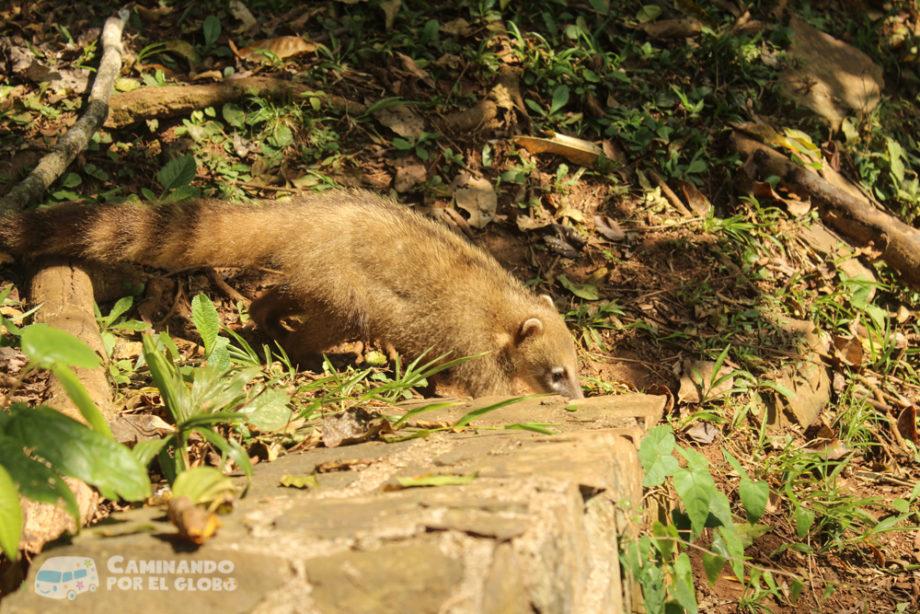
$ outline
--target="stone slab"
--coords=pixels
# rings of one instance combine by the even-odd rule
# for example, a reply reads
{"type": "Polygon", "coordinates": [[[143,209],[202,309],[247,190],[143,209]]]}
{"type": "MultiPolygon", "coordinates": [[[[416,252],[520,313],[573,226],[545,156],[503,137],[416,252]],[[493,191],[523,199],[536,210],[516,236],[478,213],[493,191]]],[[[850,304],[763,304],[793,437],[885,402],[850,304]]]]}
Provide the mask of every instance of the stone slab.
{"type": "MultiPolygon", "coordinates": [[[[629,395],[586,403],[573,412],[563,400],[535,399],[482,416],[478,431],[443,432],[395,443],[372,442],[293,454],[259,466],[247,497],[240,500],[216,536],[197,549],[177,540],[161,509],[139,509],[117,515],[37,557],[21,590],[3,599],[0,610],[14,613],[72,611],[213,612],[336,614],[341,613],[423,613],[576,612],[585,614],[628,611],[630,606],[619,575],[618,540],[634,535],[640,511],[641,475],[634,441],[623,433],[644,431],[645,418],[664,408],[663,398],[629,395]],[[50,599],[36,593],[36,573],[54,557],[92,558],[99,579],[96,591],[77,593],[72,601],[50,599]],[[399,489],[398,476],[476,476],[467,484],[399,489]],[[310,474],[318,471],[319,488],[303,490],[280,486],[284,474],[310,474]],[[555,423],[557,435],[501,428],[520,419],[555,423]],[[632,413],[632,425],[610,426],[632,413]]],[[[469,405],[448,411],[469,412],[469,405]]]]}

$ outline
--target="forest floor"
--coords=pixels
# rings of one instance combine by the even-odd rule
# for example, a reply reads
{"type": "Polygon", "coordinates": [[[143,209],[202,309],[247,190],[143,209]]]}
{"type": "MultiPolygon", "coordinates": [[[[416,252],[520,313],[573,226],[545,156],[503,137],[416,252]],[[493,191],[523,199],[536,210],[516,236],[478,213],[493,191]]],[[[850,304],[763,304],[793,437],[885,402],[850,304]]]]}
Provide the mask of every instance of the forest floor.
{"type": "MultiPolygon", "coordinates": [[[[748,137],[914,232],[920,210],[916,45],[920,44],[920,24],[914,3],[763,2],[674,3],[610,2],[297,2],[137,2],[122,36],[126,55],[107,123],[45,197],[45,205],[72,200],[172,199],[200,195],[231,199],[288,199],[303,191],[359,187],[393,196],[466,235],[534,289],[552,295],[577,339],[585,395],[635,391],[669,395],[667,423],[682,448],[699,451],[738,525],[729,537],[712,524],[696,535],[690,491],[670,479],[649,485],[649,496],[669,501],[679,549],[670,551],[660,542],[643,555],[672,579],[661,599],[692,609],[685,597],[669,592],[686,580],[679,557],[690,557],[698,607],[705,612],[910,612],[920,597],[920,470],[916,409],[919,392],[917,262],[892,260],[893,231],[841,223],[841,205],[776,172],[742,144],[748,137]],[[739,539],[744,560],[708,575],[712,553],[735,555],[730,540],[739,539]],[[230,76],[247,80],[245,89],[217,85],[230,76]],[[820,69],[806,47],[826,51],[820,69]]],[[[77,119],[98,53],[100,26],[119,6],[98,0],[82,3],[12,0],[0,12],[0,193],[17,182],[77,119]]],[[[270,283],[270,274],[227,269],[178,273],[118,269],[127,289],[99,299],[112,379],[122,412],[166,416],[140,357],[139,320],[173,336],[185,361],[198,365],[205,351],[193,324],[191,298],[203,291],[216,304],[222,323],[256,347],[269,341],[248,325],[247,303],[270,283]]],[[[282,435],[252,430],[236,435],[253,458],[323,443],[312,419],[323,402],[368,407],[362,393],[403,376],[374,348],[353,345],[317,374],[289,374],[276,363],[263,378],[284,378],[294,418],[282,435]]],[[[15,400],[39,402],[39,385],[18,389],[15,400]]],[[[7,297],[6,317],[16,314],[19,287],[7,297]]],[[[217,457],[201,442],[194,454],[204,463],[217,457]]],[[[7,267],[7,280],[22,282],[20,270],[7,267]]],[[[714,498],[702,513],[718,516],[714,498]]],[[[698,457],[681,454],[684,468],[698,457]]]]}

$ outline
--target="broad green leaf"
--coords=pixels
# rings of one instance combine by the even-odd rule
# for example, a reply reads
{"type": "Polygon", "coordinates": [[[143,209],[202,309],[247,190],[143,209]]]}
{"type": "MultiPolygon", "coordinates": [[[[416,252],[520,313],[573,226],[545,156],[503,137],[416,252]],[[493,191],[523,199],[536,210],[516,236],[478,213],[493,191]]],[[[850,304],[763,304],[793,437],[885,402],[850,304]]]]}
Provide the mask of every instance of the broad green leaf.
{"type": "Polygon", "coordinates": [[[744,507],[747,518],[752,523],[756,523],[762,516],[765,511],[770,492],[769,485],[763,480],[754,481],[745,476],[741,480],[739,486],[739,496],[744,507]]]}
{"type": "Polygon", "coordinates": [[[886,137],[887,149],[889,156],[889,161],[891,173],[899,184],[904,181],[905,171],[903,160],[902,160],[904,153],[903,149],[899,143],[889,137],[886,137]]]}
{"type": "Polygon", "coordinates": [[[290,397],[280,389],[274,388],[268,388],[260,394],[246,407],[239,411],[246,414],[248,423],[262,431],[269,432],[276,431],[285,427],[291,420],[292,412],[288,405],[290,397]]]}
{"type": "Polygon", "coordinates": [[[133,296],[126,296],[121,298],[120,298],[112,308],[109,314],[101,318],[100,319],[100,323],[103,328],[111,326],[118,318],[129,310],[133,305],[133,296]]]}
{"type": "Polygon", "coordinates": [[[276,147],[281,148],[288,146],[293,142],[293,133],[289,127],[283,124],[279,124],[275,129],[271,137],[269,137],[269,141],[276,147]]]}
{"type": "MultiPolygon", "coordinates": [[[[707,527],[721,526],[730,528],[734,526],[730,503],[726,495],[716,488],[713,480],[713,490],[710,502],[710,518],[707,527]],[[713,518],[718,520],[718,524],[712,522],[713,518]]],[[[707,471],[706,474],[712,476],[707,471]]]]}
{"type": "Polygon", "coordinates": [[[163,399],[165,405],[177,422],[184,417],[179,399],[180,392],[178,387],[184,385],[175,368],[158,349],[156,339],[153,335],[143,335],[142,339],[143,353],[146,362],[151,373],[152,378],[163,399]]]}
{"type": "Polygon", "coordinates": [[[214,15],[208,15],[203,22],[203,31],[205,42],[205,46],[209,48],[216,42],[221,32],[221,24],[219,19],[214,15]]]}
{"type": "Polygon", "coordinates": [[[573,294],[586,300],[597,300],[600,298],[598,289],[594,284],[588,283],[577,283],[570,280],[563,274],[559,274],[556,279],[559,283],[573,294]]]}
{"type": "Polygon", "coordinates": [[[666,525],[656,520],[652,526],[652,534],[655,538],[653,544],[659,552],[663,561],[670,562],[673,558],[676,550],[676,544],[679,537],[676,526],[672,524],[666,525]]]}
{"type": "Polygon", "coordinates": [[[302,489],[313,488],[318,488],[319,484],[315,475],[311,474],[302,475],[284,474],[279,481],[282,486],[302,489]]]}
{"type": "Polygon", "coordinates": [[[796,534],[799,539],[804,538],[811,528],[815,519],[815,512],[801,506],[797,506],[794,512],[794,517],[796,529],[796,534]]]}
{"type": "Polygon", "coordinates": [[[186,470],[179,474],[172,485],[172,491],[174,496],[186,495],[194,504],[207,503],[220,499],[228,495],[232,496],[237,490],[231,478],[222,474],[217,468],[203,466],[186,470]]]}
{"type": "Polygon", "coordinates": [[[80,479],[96,487],[108,498],[122,497],[127,500],[137,501],[150,495],[150,485],[145,467],[140,464],[128,448],[68,417],[50,408],[40,406],[30,411],[18,411],[7,424],[6,431],[12,437],[33,450],[34,454],[47,460],[57,471],[80,479]]]}
{"type": "Polygon", "coordinates": [[[192,198],[196,198],[200,196],[200,188],[188,185],[178,187],[171,191],[168,196],[168,199],[172,201],[177,201],[186,200],[192,198]]]}
{"type": "Polygon", "coordinates": [[[589,3],[594,10],[600,14],[604,15],[609,14],[610,7],[609,4],[609,0],[589,0],[589,3]]]}
{"type": "Polygon", "coordinates": [[[82,179],[79,174],[71,172],[65,174],[60,181],[60,185],[65,188],[71,188],[79,186],[82,182],[82,179]]]}
{"type": "Polygon", "coordinates": [[[698,610],[693,581],[693,574],[690,559],[686,552],[682,552],[678,556],[673,565],[672,582],[672,591],[676,600],[684,609],[688,614],[696,614],[698,610]]]}
{"type": "Polygon", "coordinates": [[[14,561],[18,560],[18,546],[23,523],[23,516],[16,485],[4,466],[0,464],[0,550],[6,555],[9,560],[14,561]]]}
{"type": "Polygon", "coordinates": [[[171,160],[160,170],[156,177],[157,180],[163,188],[164,193],[190,184],[195,177],[197,169],[196,161],[192,154],[188,154],[171,160]]]}
{"type": "Polygon", "coordinates": [[[712,497],[716,489],[711,476],[707,471],[694,471],[687,469],[678,469],[674,475],[673,480],[674,486],[683,503],[691,523],[691,531],[694,540],[699,537],[705,525],[709,514],[712,497]]]}
{"type": "Polygon", "coordinates": [[[208,364],[215,366],[220,373],[225,373],[232,367],[229,346],[231,341],[225,337],[218,336],[214,346],[208,356],[208,364]]]}
{"type": "Polygon", "coordinates": [[[790,601],[795,604],[803,591],[805,587],[804,583],[800,578],[796,578],[791,581],[790,586],[790,601]]]}
{"type": "Polygon", "coordinates": [[[679,466],[678,460],[672,455],[674,449],[675,439],[669,426],[658,426],[651,429],[642,440],[639,451],[639,457],[645,476],[642,485],[647,488],[662,484],[666,477],[673,475],[679,466]]]}
{"type": "Polygon", "coordinates": [[[113,438],[111,431],[104,417],[90,397],[82,383],[70,368],[62,364],[56,364],[51,367],[52,372],[63,387],[70,398],[93,430],[109,438],[113,438]]]}
{"type": "Polygon", "coordinates": [[[740,538],[735,534],[734,527],[723,527],[716,529],[711,548],[714,551],[725,557],[737,578],[744,583],[744,577],[745,569],[743,561],[744,557],[744,544],[740,538]]]}
{"type": "Polygon", "coordinates": [[[203,294],[199,293],[192,299],[191,306],[191,314],[193,323],[202,339],[204,344],[206,359],[213,350],[217,339],[220,327],[220,322],[218,313],[213,303],[208,297],[203,294]]]}
{"type": "Polygon", "coordinates": [[[231,440],[227,440],[217,433],[207,428],[200,427],[193,429],[197,432],[207,441],[219,449],[223,455],[229,458],[238,465],[247,477],[251,477],[253,472],[253,468],[250,460],[244,449],[236,442],[231,440]]]}
{"type": "Polygon", "coordinates": [[[645,5],[636,13],[636,19],[641,23],[645,23],[653,21],[661,15],[662,10],[660,6],[656,5],[645,5]]]}
{"type": "Polygon", "coordinates": [[[569,88],[565,85],[558,85],[553,91],[551,104],[549,113],[551,115],[562,109],[569,101],[569,88]]]}
{"type": "Polygon", "coordinates": [[[410,150],[414,148],[414,144],[406,139],[399,137],[395,137],[392,142],[392,144],[395,148],[399,150],[406,151],[410,150]]]}
{"type": "Polygon", "coordinates": [[[74,494],[60,476],[45,464],[29,457],[25,454],[22,443],[6,436],[0,436],[0,463],[9,473],[16,484],[22,496],[35,501],[56,505],[63,499],[66,511],[79,523],[79,509],[74,494]]]}
{"type": "Polygon", "coordinates": [[[640,558],[631,569],[642,588],[642,593],[647,614],[661,614],[665,613],[666,583],[663,568],[648,561],[648,557],[640,554],[640,558]]]}
{"type": "Polygon", "coordinates": [[[131,332],[142,332],[147,330],[151,327],[148,323],[137,320],[130,320],[114,324],[109,327],[113,330],[131,332]]]}
{"type": "Polygon", "coordinates": [[[746,548],[753,544],[756,539],[769,532],[771,528],[765,525],[749,523],[734,523],[734,529],[735,535],[739,538],[744,548],[746,548]]]}
{"type": "Polygon", "coordinates": [[[702,563],[708,580],[710,585],[714,585],[721,573],[726,561],[724,557],[714,554],[707,553],[702,554],[702,563]]]}
{"type": "Polygon", "coordinates": [[[238,128],[243,128],[245,124],[245,112],[240,107],[233,103],[226,103],[221,107],[221,112],[224,120],[233,127],[238,128]]]}
{"type": "Polygon", "coordinates": [[[98,357],[88,346],[78,339],[63,331],[45,324],[34,324],[24,328],[21,335],[22,350],[30,359],[40,367],[49,369],[56,364],[62,364],[86,368],[96,368],[99,363],[98,357]]]}
{"type": "Polygon", "coordinates": [[[688,463],[688,467],[691,471],[709,474],[709,460],[699,452],[692,448],[679,447],[678,452],[688,463]]]}
{"type": "Polygon", "coordinates": [[[138,459],[139,463],[146,467],[160,452],[169,441],[168,437],[167,438],[155,439],[140,441],[136,443],[132,449],[134,456],[138,459]]]}

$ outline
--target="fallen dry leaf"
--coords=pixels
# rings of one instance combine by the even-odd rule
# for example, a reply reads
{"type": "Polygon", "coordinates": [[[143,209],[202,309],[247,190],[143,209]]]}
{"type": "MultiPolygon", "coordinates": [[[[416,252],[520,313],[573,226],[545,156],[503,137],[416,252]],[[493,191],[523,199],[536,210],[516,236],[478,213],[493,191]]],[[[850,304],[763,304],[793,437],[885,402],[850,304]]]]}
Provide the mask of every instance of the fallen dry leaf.
{"type": "Polygon", "coordinates": [[[648,23],[642,24],[639,27],[647,33],[650,37],[661,39],[689,37],[694,36],[700,33],[703,25],[698,21],[691,19],[664,19],[648,23]]]}
{"type": "Polygon", "coordinates": [[[237,31],[245,31],[257,23],[256,19],[241,0],[231,0],[229,6],[231,13],[241,24],[237,31]]]}
{"type": "Polygon", "coordinates": [[[399,193],[404,193],[427,179],[427,168],[413,157],[397,159],[395,164],[396,168],[396,172],[393,182],[394,189],[399,193]]]}
{"type": "Polygon", "coordinates": [[[171,523],[179,529],[179,536],[184,540],[200,545],[215,534],[221,524],[217,515],[204,508],[194,505],[186,495],[181,495],[170,499],[167,505],[167,515],[171,523]]]}
{"type": "Polygon", "coordinates": [[[619,225],[617,221],[605,215],[595,215],[594,218],[597,232],[601,234],[605,238],[611,241],[621,241],[625,239],[626,234],[619,225]]]}
{"type": "Polygon", "coordinates": [[[863,362],[864,350],[862,342],[857,337],[851,337],[847,338],[839,336],[833,336],[833,345],[835,349],[835,355],[844,365],[859,367],[863,362]]]}
{"type": "Polygon", "coordinates": [[[494,218],[498,203],[497,196],[491,183],[487,179],[480,177],[475,178],[466,173],[462,173],[450,184],[457,207],[469,213],[468,223],[475,228],[483,228],[494,218]]]}
{"type": "Polygon", "coordinates": [[[699,444],[704,445],[708,445],[713,443],[719,436],[720,432],[714,425],[709,422],[703,421],[698,421],[691,428],[686,431],[686,434],[699,444]]]}
{"type": "Polygon", "coordinates": [[[323,422],[322,435],[323,444],[328,448],[332,448],[344,445],[362,442],[377,437],[381,434],[392,434],[392,429],[388,421],[382,418],[374,416],[359,408],[344,413],[338,416],[327,417],[323,422]]]}
{"type": "Polygon", "coordinates": [[[912,405],[902,410],[897,420],[897,427],[899,432],[903,438],[909,440],[916,445],[920,444],[918,440],[918,436],[916,414],[916,406],[912,405]]]}
{"type": "Polygon", "coordinates": [[[280,59],[284,59],[316,51],[317,44],[306,40],[298,36],[283,36],[255,42],[251,45],[240,49],[237,53],[240,58],[254,62],[268,61],[266,57],[260,51],[264,50],[272,53],[280,59]]]}
{"type": "Polygon", "coordinates": [[[457,18],[444,23],[440,25],[440,31],[453,36],[462,37],[467,37],[472,34],[473,30],[469,22],[462,18],[457,18]]]}
{"type": "Polygon", "coordinates": [[[424,131],[425,125],[424,119],[406,105],[397,105],[381,109],[373,114],[376,120],[398,135],[407,138],[417,138],[421,136],[424,131]]]}
{"type": "Polygon", "coordinates": [[[704,399],[713,399],[728,393],[733,388],[734,380],[730,375],[733,369],[726,365],[722,365],[717,375],[713,377],[715,366],[715,361],[689,361],[684,362],[682,375],[680,381],[680,386],[677,397],[678,402],[689,403],[699,403],[704,399]]]}
{"type": "Polygon", "coordinates": [[[516,136],[511,140],[531,153],[550,153],[560,155],[574,163],[589,166],[593,165],[603,153],[602,149],[589,141],[552,132],[550,138],[545,138],[529,136],[516,136]]]}
{"type": "Polygon", "coordinates": [[[700,217],[704,217],[708,214],[712,207],[708,198],[694,185],[683,181],[678,181],[678,186],[681,190],[684,196],[684,200],[689,206],[693,213],[700,217]]]}
{"type": "Polygon", "coordinates": [[[414,59],[403,53],[397,51],[395,54],[400,60],[404,68],[412,75],[433,89],[435,85],[433,80],[428,72],[418,67],[414,59]]]}

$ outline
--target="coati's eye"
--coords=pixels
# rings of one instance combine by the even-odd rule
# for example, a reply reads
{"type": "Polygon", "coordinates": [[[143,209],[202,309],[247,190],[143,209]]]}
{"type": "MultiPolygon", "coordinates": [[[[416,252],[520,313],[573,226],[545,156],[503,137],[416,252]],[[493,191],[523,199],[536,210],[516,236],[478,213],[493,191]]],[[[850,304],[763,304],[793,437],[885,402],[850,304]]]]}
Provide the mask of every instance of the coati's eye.
{"type": "Polygon", "coordinates": [[[565,381],[568,379],[564,367],[554,367],[551,372],[551,381],[554,383],[560,383],[565,381]]]}

